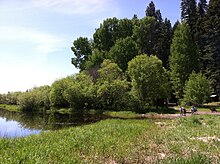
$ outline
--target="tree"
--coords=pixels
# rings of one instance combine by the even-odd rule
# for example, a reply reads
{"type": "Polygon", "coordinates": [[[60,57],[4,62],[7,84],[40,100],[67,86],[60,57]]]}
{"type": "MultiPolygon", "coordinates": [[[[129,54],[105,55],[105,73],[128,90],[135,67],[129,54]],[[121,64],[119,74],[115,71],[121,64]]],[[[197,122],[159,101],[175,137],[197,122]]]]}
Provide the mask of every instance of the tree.
{"type": "Polygon", "coordinates": [[[117,40],[115,44],[111,49],[108,54],[110,59],[111,59],[118,64],[119,67],[125,72],[127,68],[127,63],[131,60],[136,56],[138,55],[138,50],[137,45],[133,40],[131,37],[126,37],[128,38],[122,39],[117,40]]]}
{"type": "Polygon", "coordinates": [[[205,50],[205,55],[203,56],[204,70],[205,75],[207,76],[211,83],[211,85],[214,90],[214,92],[220,96],[220,48],[220,9],[219,11],[220,1],[218,0],[210,0],[207,12],[205,26],[205,39],[206,43],[205,50]]]}
{"type": "Polygon", "coordinates": [[[149,17],[155,17],[156,19],[156,12],[155,5],[153,1],[152,0],[149,4],[149,6],[147,6],[145,13],[146,16],[149,17]]]}
{"type": "MultiPolygon", "coordinates": [[[[155,7],[154,3],[151,1],[145,12],[146,13],[146,17],[149,17],[154,18],[154,24],[151,24],[154,26],[150,26],[155,29],[150,29],[150,35],[148,32],[148,37],[152,39],[149,40],[144,38],[145,42],[144,43],[147,48],[148,46],[148,50],[146,51],[140,51],[143,53],[151,55],[152,54],[156,55],[163,63],[163,66],[167,68],[168,66],[168,57],[170,53],[170,45],[171,41],[172,29],[170,21],[166,18],[164,22],[160,11],[161,10],[156,10],[155,7]]],[[[141,31],[142,35],[147,35],[147,33],[146,32],[142,32],[141,31]]],[[[144,30],[147,30],[145,27],[144,30]]]]}
{"type": "Polygon", "coordinates": [[[37,87],[32,89],[31,92],[32,92],[36,95],[35,100],[35,104],[37,105],[35,105],[39,110],[39,108],[50,109],[50,86],[44,85],[46,86],[37,87]]]}
{"type": "Polygon", "coordinates": [[[106,57],[107,56],[105,51],[101,51],[97,49],[93,49],[92,55],[89,56],[85,63],[85,70],[90,70],[94,68],[99,68],[101,64],[106,57]]]}
{"type": "MultiPolygon", "coordinates": [[[[207,1],[205,0],[200,0],[198,4],[197,11],[197,16],[198,18],[196,24],[196,28],[195,39],[198,49],[200,56],[201,59],[203,60],[203,59],[205,55],[205,47],[206,43],[205,32],[205,23],[206,19],[207,5],[207,1]]],[[[206,63],[202,61],[203,67],[202,69],[204,70],[206,63]]]]}
{"type": "Polygon", "coordinates": [[[175,31],[180,23],[178,20],[174,23],[174,24],[172,28],[172,38],[173,36],[175,31]]]}
{"type": "Polygon", "coordinates": [[[155,36],[156,30],[155,32],[156,27],[156,23],[155,18],[151,17],[145,17],[139,20],[139,26],[135,26],[134,33],[134,37],[140,51],[140,53],[141,53],[150,54],[148,55],[154,54],[155,46],[155,36]]]}
{"type": "Polygon", "coordinates": [[[181,18],[182,22],[184,21],[189,25],[190,29],[190,33],[192,38],[194,39],[194,35],[196,31],[196,23],[197,19],[196,4],[196,0],[182,0],[181,3],[181,18]]]}
{"type": "Polygon", "coordinates": [[[181,25],[180,23],[174,33],[171,46],[171,54],[169,59],[170,69],[170,76],[173,87],[173,89],[175,93],[176,98],[182,98],[183,96],[183,91],[185,86],[185,82],[187,81],[190,74],[194,71],[198,72],[199,68],[199,57],[197,51],[197,49],[190,35],[190,29],[188,25],[184,22],[181,25]]]}
{"type": "Polygon", "coordinates": [[[84,70],[85,68],[84,63],[85,65],[85,62],[91,54],[92,52],[92,48],[91,44],[88,39],[89,38],[78,37],[80,38],[77,38],[73,43],[73,47],[72,45],[71,49],[74,53],[75,57],[73,58],[72,59],[72,63],[75,67],[81,69],[79,70],[84,70]]]}
{"type": "Polygon", "coordinates": [[[128,108],[128,96],[129,84],[126,80],[122,71],[118,66],[117,64],[112,62],[109,60],[104,60],[102,64],[100,69],[98,71],[100,75],[98,80],[96,84],[97,92],[97,108],[101,109],[102,110],[119,110],[126,109],[127,106],[128,108]]]}
{"type": "Polygon", "coordinates": [[[140,55],[131,60],[128,64],[128,71],[127,69],[128,74],[132,81],[132,91],[134,98],[139,100],[143,105],[144,106],[147,104],[152,106],[154,101],[160,98],[166,98],[168,95],[169,84],[168,81],[167,73],[165,69],[162,65],[162,61],[160,60],[155,56],[140,55]]]}
{"type": "Polygon", "coordinates": [[[55,107],[69,107],[69,105],[68,101],[65,100],[67,99],[65,99],[63,94],[64,92],[67,88],[67,84],[72,82],[72,80],[71,76],[68,76],[68,77],[57,80],[52,84],[50,94],[50,101],[52,106],[55,107]]]}
{"type": "Polygon", "coordinates": [[[31,90],[27,92],[23,92],[23,93],[19,95],[18,99],[18,103],[21,110],[24,111],[34,111],[32,110],[36,109],[36,95],[31,90]]]}
{"type": "Polygon", "coordinates": [[[196,74],[194,71],[190,76],[188,81],[186,82],[186,86],[184,92],[184,101],[186,102],[188,101],[194,104],[202,104],[208,101],[211,93],[210,87],[210,83],[209,82],[206,78],[201,72],[196,74]]]}
{"type": "Polygon", "coordinates": [[[83,111],[85,109],[87,109],[92,106],[92,100],[93,84],[92,77],[87,74],[85,72],[81,72],[73,76],[69,77],[72,80],[67,83],[67,87],[64,92],[63,95],[64,99],[69,103],[71,108],[83,111]]]}
{"type": "Polygon", "coordinates": [[[157,21],[158,27],[157,32],[155,38],[156,36],[155,45],[155,50],[154,54],[162,61],[164,67],[167,68],[168,68],[168,61],[170,54],[170,48],[172,33],[172,29],[170,19],[169,21],[166,17],[165,20],[166,21],[159,23],[157,21]]]}
{"type": "Polygon", "coordinates": [[[94,48],[96,48],[100,50],[101,51],[106,51],[108,52],[115,43],[117,39],[121,38],[125,38],[129,36],[132,36],[133,32],[133,24],[131,20],[125,19],[120,20],[114,17],[115,18],[109,18],[103,21],[103,22],[98,29],[97,28],[94,34],[93,33],[94,43],[94,48]]]}

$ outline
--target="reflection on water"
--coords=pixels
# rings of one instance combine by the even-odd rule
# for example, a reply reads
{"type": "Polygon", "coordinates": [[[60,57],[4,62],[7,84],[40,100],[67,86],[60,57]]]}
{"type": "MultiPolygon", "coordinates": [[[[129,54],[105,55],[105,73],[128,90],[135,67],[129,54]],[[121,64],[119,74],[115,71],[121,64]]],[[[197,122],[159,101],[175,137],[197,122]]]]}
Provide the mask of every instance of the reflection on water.
{"type": "Polygon", "coordinates": [[[98,121],[105,118],[107,117],[101,114],[77,113],[68,114],[52,113],[49,114],[44,112],[45,113],[22,113],[10,112],[3,109],[0,109],[0,137],[21,137],[26,136],[32,134],[37,134],[41,132],[41,131],[54,130],[75,126],[86,124],[98,121]]]}

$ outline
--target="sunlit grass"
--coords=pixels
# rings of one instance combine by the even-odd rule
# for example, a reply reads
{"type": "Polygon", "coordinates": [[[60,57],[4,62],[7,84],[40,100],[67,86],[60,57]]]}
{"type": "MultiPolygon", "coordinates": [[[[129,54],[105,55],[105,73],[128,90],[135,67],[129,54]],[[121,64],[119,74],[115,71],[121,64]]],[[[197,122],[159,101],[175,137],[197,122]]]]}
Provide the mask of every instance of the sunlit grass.
{"type": "Polygon", "coordinates": [[[0,163],[85,163],[220,163],[220,121],[219,116],[211,115],[196,115],[189,117],[185,117],[169,120],[157,119],[153,120],[147,119],[143,120],[129,119],[115,119],[105,120],[89,125],[56,131],[50,132],[45,132],[39,135],[33,135],[25,138],[9,139],[0,139],[0,163]]]}
{"type": "Polygon", "coordinates": [[[12,105],[4,104],[0,104],[0,108],[8,110],[8,111],[21,112],[21,109],[20,111],[19,105],[12,105]]]}
{"type": "Polygon", "coordinates": [[[139,118],[140,116],[140,114],[134,113],[136,112],[128,111],[116,111],[118,112],[112,111],[106,111],[108,112],[104,112],[104,114],[114,118],[139,118]]]}

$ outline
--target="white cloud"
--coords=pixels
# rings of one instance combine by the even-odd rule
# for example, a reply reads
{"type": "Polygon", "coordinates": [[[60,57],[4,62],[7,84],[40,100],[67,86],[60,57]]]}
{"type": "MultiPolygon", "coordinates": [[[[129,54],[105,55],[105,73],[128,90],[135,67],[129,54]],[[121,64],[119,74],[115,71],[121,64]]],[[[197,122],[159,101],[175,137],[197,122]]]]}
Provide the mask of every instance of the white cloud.
{"type": "Polygon", "coordinates": [[[46,7],[51,9],[52,10],[63,13],[68,14],[74,14],[87,15],[100,13],[107,12],[118,12],[118,10],[116,2],[112,0],[32,0],[31,3],[36,7],[46,7]]]}
{"type": "Polygon", "coordinates": [[[35,53],[40,55],[47,54],[61,50],[65,45],[65,40],[56,36],[39,31],[38,31],[34,29],[19,27],[10,27],[4,26],[6,27],[0,27],[0,43],[12,43],[23,44],[25,43],[32,46],[33,47],[35,51],[32,53],[36,52],[35,53]]]}
{"type": "Polygon", "coordinates": [[[31,9],[35,8],[42,9],[46,9],[50,11],[61,12],[59,13],[75,15],[77,14],[82,15],[87,15],[105,13],[118,13],[119,11],[117,1],[113,0],[37,0],[21,1],[17,0],[9,1],[3,0],[1,7],[0,7],[2,11],[21,10],[31,9]]]}

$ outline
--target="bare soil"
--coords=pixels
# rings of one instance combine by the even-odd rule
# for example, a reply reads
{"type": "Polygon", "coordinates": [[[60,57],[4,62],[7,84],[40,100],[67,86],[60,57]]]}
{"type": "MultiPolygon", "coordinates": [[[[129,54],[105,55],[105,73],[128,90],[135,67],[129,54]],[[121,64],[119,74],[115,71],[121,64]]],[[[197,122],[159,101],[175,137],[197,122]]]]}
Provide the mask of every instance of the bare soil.
{"type": "MultiPolygon", "coordinates": [[[[186,115],[176,114],[154,114],[156,113],[142,114],[141,117],[144,118],[153,118],[158,119],[156,118],[161,119],[173,119],[177,118],[186,117],[192,116],[193,115],[189,112],[187,112],[186,115]]],[[[209,112],[199,111],[193,114],[194,115],[208,115],[206,114],[211,115],[219,115],[220,117],[220,112],[211,112],[211,111],[209,112]]]]}

